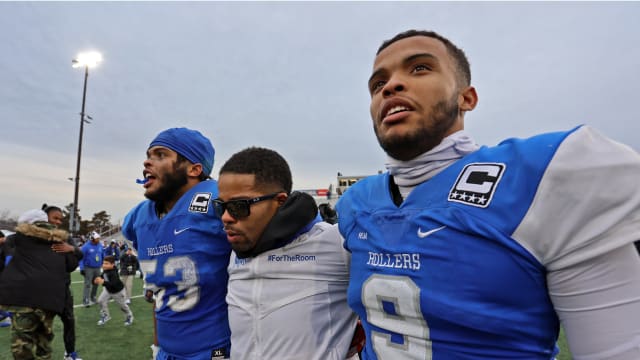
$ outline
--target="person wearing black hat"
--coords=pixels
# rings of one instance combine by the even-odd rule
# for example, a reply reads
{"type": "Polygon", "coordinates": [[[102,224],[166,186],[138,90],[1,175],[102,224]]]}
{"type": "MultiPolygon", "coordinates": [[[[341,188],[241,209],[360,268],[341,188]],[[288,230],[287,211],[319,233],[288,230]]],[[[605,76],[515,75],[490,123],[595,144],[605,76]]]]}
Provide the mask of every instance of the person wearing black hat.
{"type": "Polygon", "coordinates": [[[133,248],[127,248],[124,253],[120,259],[120,275],[122,280],[125,285],[126,299],[126,304],[130,304],[130,300],[132,295],[133,281],[135,277],[136,273],[139,269],[139,264],[137,256],[133,252],[133,248]]]}
{"type": "Polygon", "coordinates": [[[228,358],[230,346],[230,333],[225,299],[228,275],[226,270],[231,250],[223,232],[221,222],[214,212],[210,201],[218,195],[217,182],[209,178],[213,165],[215,151],[210,140],[197,131],[185,128],[172,128],[161,132],[150,144],[147,150],[143,173],[144,179],[137,182],[143,183],[146,199],[126,214],[121,233],[132,242],[137,252],[141,269],[144,273],[146,287],[155,297],[155,307],[158,359],[192,360],[228,358]]]}

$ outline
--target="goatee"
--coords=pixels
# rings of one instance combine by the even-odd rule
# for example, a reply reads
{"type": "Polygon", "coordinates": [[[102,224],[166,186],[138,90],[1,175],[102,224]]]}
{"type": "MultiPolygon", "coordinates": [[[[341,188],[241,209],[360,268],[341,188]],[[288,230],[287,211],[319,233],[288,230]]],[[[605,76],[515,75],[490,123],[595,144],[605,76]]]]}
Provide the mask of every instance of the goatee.
{"type": "Polygon", "coordinates": [[[408,161],[432,149],[439,144],[457,120],[459,113],[459,108],[456,95],[448,101],[442,101],[432,106],[431,113],[428,120],[419,124],[419,127],[408,133],[398,136],[393,136],[382,138],[378,132],[378,129],[374,123],[374,131],[381,147],[392,158],[402,161],[408,161]]]}

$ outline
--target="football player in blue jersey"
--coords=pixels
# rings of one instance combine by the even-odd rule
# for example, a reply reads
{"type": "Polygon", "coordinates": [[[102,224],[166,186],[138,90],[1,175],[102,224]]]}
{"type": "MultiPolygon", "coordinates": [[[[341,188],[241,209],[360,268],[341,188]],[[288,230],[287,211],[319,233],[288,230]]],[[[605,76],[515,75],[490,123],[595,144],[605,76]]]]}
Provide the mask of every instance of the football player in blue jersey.
{"type": "Polygon", "coordinates": [[[573,359],[640,359],[640,261],[632,243],[640,238],[640,155],[628,147],[607,138],[586,125],[567,131],[540,135],[527,139],[509,139],[494,147],[478,146],[464,130],[464,114],[474,109],[479,99],[472,84],[469,64],[464,52],[437,32],[409,30],[383,43],[376,55],[368,85],[371,97],[370,111],[376,137],[388,157],[386,173],[363,179],[347,190],[337,204],[339,228],[352,255],[348,294],[350,306],[361,316],[367,339],[363,359],[553,359],[560,326],[564,327],[573,359]]]}
{"type": "Polygon", "coordinates": [[[162,360],[205,360],[228,358],[230,349],[230,333],[225,299],[228,276],[227,271],[231,249],[219,219],[215,214],[210,201],[218,196],[217,182],[209,178],[214,163],[214,149],[210,141],[198,131],[185,128],[172,128],[161,132],[149,145],[143,171],[146,200],[131,210],[125,218],[122,229],[124,236],[131,240],[138,253],[140,267],[145,275],[145,284],[155,295],[156,332],[159,349],[156,358],[162,360]]]}

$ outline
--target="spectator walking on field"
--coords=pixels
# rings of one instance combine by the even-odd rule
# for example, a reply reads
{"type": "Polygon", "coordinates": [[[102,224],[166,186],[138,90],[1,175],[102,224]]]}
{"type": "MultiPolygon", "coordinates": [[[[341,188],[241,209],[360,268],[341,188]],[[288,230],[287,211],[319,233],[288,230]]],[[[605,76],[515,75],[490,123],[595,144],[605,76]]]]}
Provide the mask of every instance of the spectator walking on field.
{"type": "Polygon", "coordinates": [[[126,304],[130,304],[130,301],[132,293],[133,280],[139,267],[138,259],[133,253],[132,248],[127,248],[126,253],[121,257],[120,262],[120,275],[122,276],[122,280],[125,286],[126,298],[126,304]]]}
{"type": "Polygon", "coordinates": [[[84,278],[83,303],[84,307],[88,307],[96,302],[97,288],[99,287],[93,283],[93,279],[100,276],[103,259],[103,249],[100,243],[100,235],[93,231],[90,235],[90,241],[86,243],[82,246],[83,259],[80,263],[80,271],[84,278]]]}

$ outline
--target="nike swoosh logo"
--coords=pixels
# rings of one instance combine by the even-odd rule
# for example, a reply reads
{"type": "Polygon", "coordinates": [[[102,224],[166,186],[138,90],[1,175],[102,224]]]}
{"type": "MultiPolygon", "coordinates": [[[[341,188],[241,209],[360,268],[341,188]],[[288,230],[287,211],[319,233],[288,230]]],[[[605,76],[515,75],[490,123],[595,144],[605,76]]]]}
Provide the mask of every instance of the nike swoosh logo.
{"type": "Polygon", "coordinates": [[[442,227],[434,229],[424,232],[421,231],[421,228],[418,229],[417,233],[418,237],[423,238],[424,238],[434,233],[444,229],[447,226],[442,226],[442,227]]]}
{"type": "Polygon", "coordinates": [[[189,229],[190,229],[190,227],[186,227],[188,228],[180,229],[181,230],[174,229],[174,235],[177,235],[189,229]]]}

